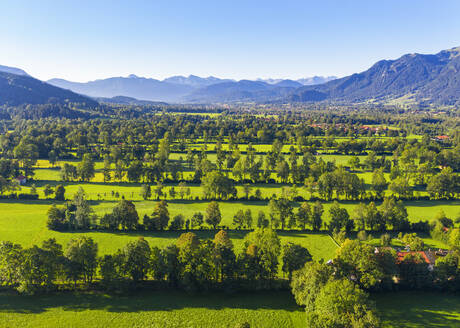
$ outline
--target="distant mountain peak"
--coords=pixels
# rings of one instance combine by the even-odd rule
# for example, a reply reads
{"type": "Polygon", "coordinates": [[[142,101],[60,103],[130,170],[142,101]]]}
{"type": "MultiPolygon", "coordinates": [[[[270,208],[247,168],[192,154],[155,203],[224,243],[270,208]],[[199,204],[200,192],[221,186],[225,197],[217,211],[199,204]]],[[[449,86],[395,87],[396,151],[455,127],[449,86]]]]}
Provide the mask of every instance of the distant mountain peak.
{"type": "Polygon", "coordinates": [[[0,72],[2,72],[19,75],[24,76],[31,76],[24,71],[24,70],[14,67],[12,67],[0,65],[0,72]]]}

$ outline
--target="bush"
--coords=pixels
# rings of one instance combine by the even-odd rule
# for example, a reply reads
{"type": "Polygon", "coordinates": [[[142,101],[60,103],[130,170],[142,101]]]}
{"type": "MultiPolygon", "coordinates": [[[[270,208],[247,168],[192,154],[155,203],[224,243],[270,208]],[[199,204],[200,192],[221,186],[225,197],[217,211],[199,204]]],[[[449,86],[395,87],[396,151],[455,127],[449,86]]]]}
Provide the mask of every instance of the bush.
{"type": "Polygon", "coordinates": [[[39,199],[39,195],[37,194],[26,194],[22,193],[17,195],[17,199],[24,200],[35,200],[39,199]]]}

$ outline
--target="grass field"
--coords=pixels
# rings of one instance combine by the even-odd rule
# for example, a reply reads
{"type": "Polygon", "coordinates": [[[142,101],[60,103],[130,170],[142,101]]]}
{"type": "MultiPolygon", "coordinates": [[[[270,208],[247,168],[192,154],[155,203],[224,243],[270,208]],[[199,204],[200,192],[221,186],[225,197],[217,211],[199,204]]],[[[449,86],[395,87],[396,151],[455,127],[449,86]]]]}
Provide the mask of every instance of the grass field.
{"type": "MultiPolygon", "coordinates": [[[[101,294],[66,294],[43,296],[23,296],[8,294],[0,294],[0,327],[109,327],[233,327],[242,322],[249,322],[252,327],[266,327],[295,328],[305,327],[303,309],[296,305],[290,293],[286,291],[229,294],[211,293],[190,295],[177,291],[138,292],[134,295],[112,296],[101,294]]],[[[460,297],[446,294],[421,292],[397,292],[372,295],[376,303],[385,328],[412,328],[433,327],[452,328],[460,326],[460,297]]]]}
{"type": "MultiPolygon", "coordinates": [[[[51,231],[46,228],[46,212],[53,202],[44,200],[34,201],[9,201],[1,200],[0,205],[0,240],[10,240],[28,246],[38,243],[49,238],[55,238],[64,244],[73,237],[84,234],[92,237],[100,244],[100,254],[112,252],[125,245],[128,240],[143,236],[153,245],[163,246],[172,242],[180,233],[176,232],[120,232],[116,233],[102,232],[74,232],[64,233],[51,231]]],[[[330,243],[328,235],[305,234],[294,232],[280,233],[283,242],[290,241],[303,244],[311,251],[315,258],[330,258],[333,254],[334,245],[330,243]]],[[[442,208],[448,217],[454,218],[458,213],[460,202],[431,201],[433,202],[406,202],[411,221],[417,221],[421,219],[432,219],[442,208]]],[[[222,224],[231,226],[233,215],[240,209],[251,209],[254,218],[260,209],[268,214],[268,207],[266,202],[219,202],[223,218],[222,224]]],[[[175,201],[168,204],[171,217],[181,213],[188,219],[197,211],[204,212],[209,202],[175,201]]],[[[117,201],[93,201],[92,206],[97,214],[103,214],[111,211],[117,201]]],[[[135,204],[141,218],[146,214],[151,214],[155,205],[156,201],[136,201],[135,204]]],[[[237,246],[244,233],[236,232],[231,234],[237,246]]],[[[351,213],[356,204],[352,203],[342,204],[351,213]]],[[[329,220],[327,211],[331,203],[324,203],[325,211],[324,220],[329,220]]],[[[203,238],[211,238],[213,233],[209,231],[202,231],[203,238]]],[[[427,244],[433,247],[441,247],[435,241],[427,240],[427,244]]]]}
{"type": "MultiPolygon", "coordinates": [[[[55,238],[64,245],[72,238],[82,235],[91,236],[99,245],[99,254],[111,253],[124,246],[130,240],[143,236],[151,245],[160,247],[168,245],[174,242],[181,232],[113,232],[59,232],[48,230],[46,226],[46,212],[50,206],[51,202],[38,201],[25,203],[2,201],[0,205],[0,240],[9,240],[21,244],[26,247],[38,244],[49,238],[55,238]]],[[[333,257],[336,246],[330,237],[326,234],[308,234],[297,232],[279,232],[282,244],[290,241],[306,246],[317,260],[322,258],[326,260],[333,257]]],[[[189,206],[178,206],[174,208],[175,203],[170,205],[171,216],[181,213],[189,217],[197,210],[204,210],[206,203],[194,203],[189,206]]],[[[146,213],[150,214],[153,209],[153,202],[137,202],[136,205],[141,217],[146,213]]],[[[102,202],[94,206],[95,211],[100,214],[110,211],[115,204],[114,202],[102,202]]],[[[241,247],[245,232],[229,232],[237,250],[241,247]]],[[[221,212],[227,212],[239,206],[232,203],[221,203],[221,212]]],[[[196,232],[202,238],[213,238],[215,232],[206,230],[196,232]]]]}
{"type": "Polygon", "coordinates": [[[384,327],[395,328],[403,327],[408,328],[438,327],[441,328],[460,327],[460,295],[456,295],[444,293],[424,292],[411,291],[409,292],[403,292],[378,294],[373,297],[376,302],[384,327]]]}

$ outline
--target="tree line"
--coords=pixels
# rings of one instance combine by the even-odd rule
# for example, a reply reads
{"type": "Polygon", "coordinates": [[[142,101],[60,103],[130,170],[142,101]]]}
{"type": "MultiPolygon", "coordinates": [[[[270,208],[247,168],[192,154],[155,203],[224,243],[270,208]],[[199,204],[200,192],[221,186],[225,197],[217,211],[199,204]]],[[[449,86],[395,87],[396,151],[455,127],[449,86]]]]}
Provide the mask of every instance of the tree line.
{"type": "MultiPolygon", "coordinates": [[[[328,210],[329,222],[324,221],[324,206],[318,201],[311,203],[303,202],[295,209],[294,202],[282,196],[270,200],[268,204],[268,215],[263,210],[253,214],[250,209],[237,211],[233,216],[232,227],[238,230],[244,229],[248,230],[256,228],[268,228],[285,230],[318,231],[341,232],[348,233],[362,230],[379,232],[386,231],[417,231],[430,232],[430,224],[426,221],[411,223],[408,218],[407,210],[401,201],[397,201],[393,198],[386,198],[378,208],[373,201],[367,204],[361,203],[356,206],[351,214],[336,201],[328,210]]],[[[62,206],[53,205],[48,209],[47,227],[52,230],[64,231],[73,230],[119,230],[140,231],[185,230],[216,229],[221,228],[229,230],[230,226],[222,225],[222,215],[219,204],[211,200],[204,213],[198,212],[187,218],[181,214],[171,217],[166,200],[157,201],[151,215],[145,214],[141,219],[133,202],[122,198],[111,212],[100,216],[95,214],[86,196],[84,190],[80,187],[75,194],[73,200],[67,202],[62,206]]],[[[61,185],[56,187],[56,197],[61,199],[65,190],[61,185]]]]}

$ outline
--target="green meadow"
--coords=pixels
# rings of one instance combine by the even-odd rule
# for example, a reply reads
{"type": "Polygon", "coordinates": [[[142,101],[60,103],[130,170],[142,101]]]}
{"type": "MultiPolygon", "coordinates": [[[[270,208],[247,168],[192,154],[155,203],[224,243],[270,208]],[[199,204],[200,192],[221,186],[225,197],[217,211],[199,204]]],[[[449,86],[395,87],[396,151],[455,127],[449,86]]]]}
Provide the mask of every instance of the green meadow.
{"type": "MultiPolygon", "coordinates": [[[[288,291],[279,291],[225,294],[221,293],[189,294],[177,291],[154,291],[150,292],[138,292],[121,296],[93,293],[84,294],[74,293],[53,295],[31,296],[4,293],[0,294],[0,327],[32,327],[36,328],[55,327],[159,327],[163,328],[184,327],[227,327],[232,328],[241,323],[247,322],[253,327],[278,327],[295,328],[305,327],[303,309],[295,304],[293,297],[288,291]]],[[[455,295],[427,292],[398,292],[397,297],[392,293],[372,294],[384,327],[393,328],[416,328],[431,327],[454,328],[460,326],[460,297],[455,295]]]]}
{"type": "MultiPolygon", "coordinates": [[[[142,236],[153,246],[163,247],[174,242],[181,232],[172,231],[154,232],[101,232],[97,231],[69,232],[59,232],[46,229],[46,212],[53,202],[49,201],[30,201],[26,202],[0,201],[0,240],[9,240],[27,246],[38,244],[49,238],[55,238],[64,245],[71,239],[83,235],[92,237],[99,245],[99,253],[104,254],[114,252],[125,245],[128,241],[142,236]]],[[[279,232],[282,243],[293,242],[301,244],[309,249],[315,259],[329,259],[333,257],[336,246],[332,239],[326,234],[319,234],[295,232],[279,232]]],[[[197,211],[204,211],[208,203],[195,203],[185,204],[170,203],[170,210],[171,216],[182,214],[189,218],[197,211]]],[[[243,206],[237,203],[221,203],[221,210],[224,214],[225,222],[231,223],[231,217],[228,213],[232,213],[243,206]]],[[[151,201],[135,202],[140,217],[152,213],[155,202],[151,201]]],[[[103,201],[92,206],[97,214],[109,212],[116,203],[103,201]]],[[[247,232],[241,231],[231,231],[230,236],[237,250],[241,247],[244,236],[247,232]]],[[[213,238],[215,231],[203,230],[197,232],[200,238],[206,239],[213,238]]],[[[254,213],[258,209],[266,209],[263,204],[250,206],[254,213]]]]}

